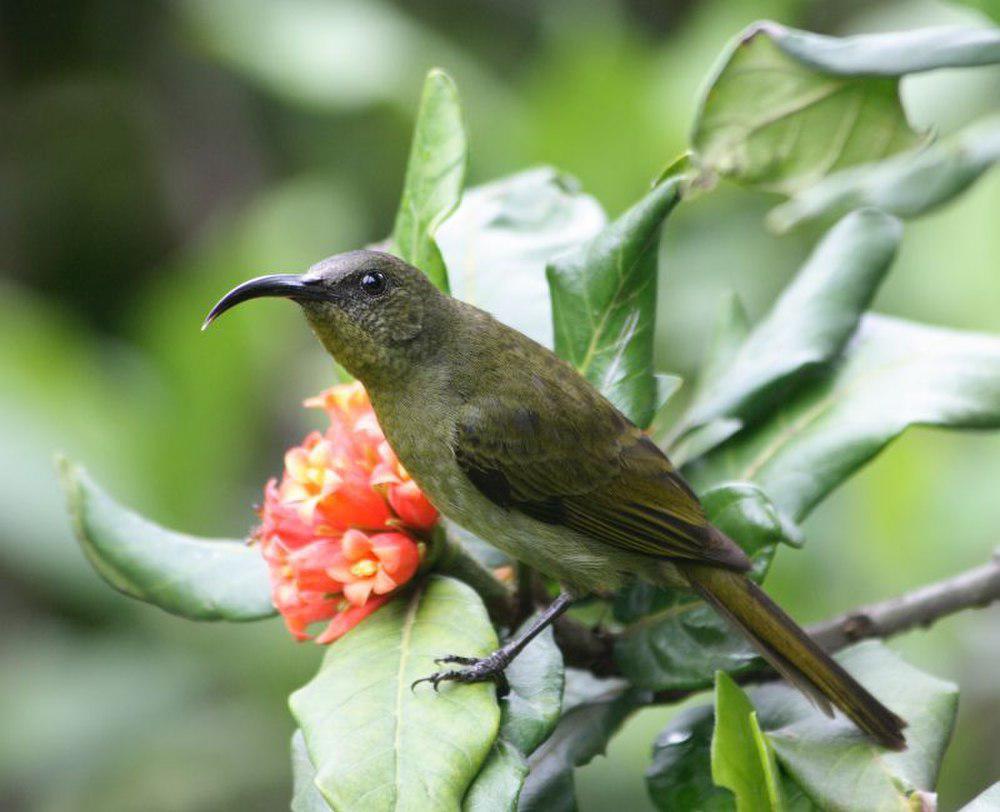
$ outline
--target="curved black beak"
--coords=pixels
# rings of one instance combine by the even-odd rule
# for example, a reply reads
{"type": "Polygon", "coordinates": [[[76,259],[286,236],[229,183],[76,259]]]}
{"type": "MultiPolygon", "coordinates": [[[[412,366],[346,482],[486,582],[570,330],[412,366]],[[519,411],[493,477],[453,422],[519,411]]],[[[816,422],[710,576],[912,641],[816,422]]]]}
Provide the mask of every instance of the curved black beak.
{"type": "Polygon", "coordinates": [[[315,284],[303,280],[303,276],[296,274],[275,274],[255,278],[241,284],[230,291],[214,306],[207,316],[202,326],[203,331],[221,314],[239,304],[252,299],[264,297],[282,297],[297,300],[326,298],[323,289],[315,284]]]}

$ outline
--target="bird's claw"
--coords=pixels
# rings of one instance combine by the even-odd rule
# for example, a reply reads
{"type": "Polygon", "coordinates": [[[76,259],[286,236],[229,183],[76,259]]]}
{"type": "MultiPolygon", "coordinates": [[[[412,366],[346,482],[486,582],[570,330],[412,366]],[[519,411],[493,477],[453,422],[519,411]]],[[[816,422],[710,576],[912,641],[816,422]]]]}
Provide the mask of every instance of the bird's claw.
{"type": "Polygon", "coordinates": [[[411,683],[411,690],[423,682],[430,682],[435,691],[439,690],[440,683],[449,681],[467,684],[489,681],[496,682],[498,696],[503,697],[509,693],[509,684],[504,672],[509,660],[495,653],[482,659],[452,655],[434,659],[438,665],[452,663],[466,666],[467,668],[439,671],[411,683]]]}

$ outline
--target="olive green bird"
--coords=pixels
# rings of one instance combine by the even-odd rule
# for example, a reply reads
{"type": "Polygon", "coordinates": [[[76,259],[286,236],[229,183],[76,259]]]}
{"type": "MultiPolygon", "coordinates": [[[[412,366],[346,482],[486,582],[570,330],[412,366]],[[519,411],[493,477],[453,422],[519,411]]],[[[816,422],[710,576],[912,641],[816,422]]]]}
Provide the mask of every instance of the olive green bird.
{"type": "Polygon", "coordinates": [[[563,591],[531,628],[484,659],[447,656],[439,661],[464,666],[428,676],[436,689],[440,681],[476,682],[493,679],[504,685],[503,669],[540,632],[579,597],[616,588],[635,577],[660,585],[691,587],[745,634],[773,667],[829,714],[835,705],[876,741],[893,749],[905,748],[904,721],[881,704],[826,653],[746,575],[751,565],[742,548],[710,524],[698,499],[661,450],[567,363],[547,349],[480,310],[438,291],[422,272],[390,254],[364,250],[332,256],[300,275],[272,275],[251,280],[230,291],[210,312],[204,326],[235,305],[256,297],[275,296],[296,300],[327,351],[366,387],[383,432],[403,465],[442,514],[516,558],[560,582],[563,591]]]}

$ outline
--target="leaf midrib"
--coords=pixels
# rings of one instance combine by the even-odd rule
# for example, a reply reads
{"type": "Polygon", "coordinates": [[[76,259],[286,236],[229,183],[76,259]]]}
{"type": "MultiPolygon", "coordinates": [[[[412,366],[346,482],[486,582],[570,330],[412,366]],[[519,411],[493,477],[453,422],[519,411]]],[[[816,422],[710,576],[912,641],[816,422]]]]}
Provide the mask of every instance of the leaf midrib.
{"type": "Polygon", "coordinates": [[[394,714],[395,721],[393,742],[394,760],[394,784],[395,798],[397,803],[403,791],[400,784],[401,764],[401,751],[402,717],[404,690],[404,677],[410,654],[410,645],[416,614],[426,585],[421,585],[415,590],[406,610],[400,642],[400,654],[397,672],[397,687],[394,714]]]}

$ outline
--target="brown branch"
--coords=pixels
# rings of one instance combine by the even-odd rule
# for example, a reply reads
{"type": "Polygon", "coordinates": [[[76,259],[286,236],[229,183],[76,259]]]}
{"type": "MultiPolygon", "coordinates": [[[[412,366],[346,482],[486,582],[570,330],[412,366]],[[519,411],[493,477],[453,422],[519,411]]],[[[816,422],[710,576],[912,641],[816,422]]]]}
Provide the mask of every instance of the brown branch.
{"type": "Polygon", "coordinates": [[[950,578],[934,583],[898,597],[859,608],[831,620],[810,627],[809,633],[827,651],[836,651],[864,638],[887,638],[919,626],[926,628],[941,618],[969,608],[983,608],[1000,599],[1000,547],[994,553],[990,562],[950,578]]]}
{"type": "MultiPolygon", "coordinates": [[[[919,626],[925,628],[942,618],[966,609],[983,608],[1000,599],[1000,548],[988,563],[897,597],[858,608],[828,621],[809,627],[808,632],[827,650],[833,652],[865,638],[887,638],[919,626]]],[[[598,629],[594,630],[570,618],[562,618],[556,625],[556,638],[563,652],[567,665],[588,669],[601,676],[621,674],[613,657],[614,635],[598,629]]],[[[763,681],[775,678],[776,674],[762,661],[759,666],[738,674],[737,681],[743,683],[763,681]]],[[[667,690],[658,692],[652,697],[655,703],[675,703],[699,691],[667,690]]]]}

